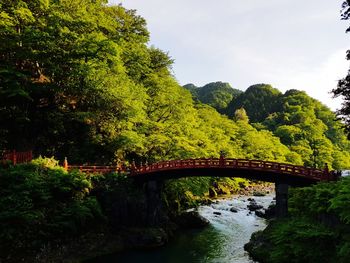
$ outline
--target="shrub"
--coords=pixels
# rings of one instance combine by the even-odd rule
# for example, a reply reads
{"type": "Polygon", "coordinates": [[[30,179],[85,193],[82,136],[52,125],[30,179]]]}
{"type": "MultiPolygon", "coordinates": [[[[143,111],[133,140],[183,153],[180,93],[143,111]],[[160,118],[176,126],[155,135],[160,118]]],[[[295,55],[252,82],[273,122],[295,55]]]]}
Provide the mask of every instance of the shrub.
{"type": "Polygon", "coordinates": [[[63,239],[70,236],[76,236],[86,230],[96,222],[104,219],[99,205],[95,197],[88,195],[92,188],[90,176],[84,174],[77,171],[67,172],[62,168],[58,166],[58,162],[52,158],[41,158],[41,157],[28,164],[23,164],[0,169],[0,252],[2,256],[10,255],[21,251],[24,253],[30,251],[34,251],[38,249],[47,242],[63,239]]]}

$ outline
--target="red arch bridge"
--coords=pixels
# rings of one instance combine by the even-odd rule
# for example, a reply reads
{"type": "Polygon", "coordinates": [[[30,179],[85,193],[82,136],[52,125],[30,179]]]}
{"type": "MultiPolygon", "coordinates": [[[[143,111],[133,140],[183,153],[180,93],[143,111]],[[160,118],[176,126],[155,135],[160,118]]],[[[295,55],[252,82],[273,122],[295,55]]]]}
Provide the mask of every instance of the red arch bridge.
{"type": "Polygon", "coordinates": [[[323,170],[275,162],[256,160],[236,159],[232,159],[220,157],[216,159],[214,158],[207,159],[203,158],[198,159],[176,160],[164,161],[148,165],[143,165],[137,166],[133,163],[129,168],[123,169],[117,166],[69,166],[65,160],[65,169],[78,169],[84,172],[106,173],[109,172],[126,172],[129,177],[147,184],[147,189],[150,202],[157,203],[153,200],[161,200],[161,194],[162,181],[166,179],[174,179],[184,177],[202,176],[223,177],[238,177],[257,180],[261,181],[274,182],[276,191],[276,214],[279,218],[287,216],[288,208],[288,186],[307,186],[318,182],[327,181],[334,181],[339,178],[339,174],[334,171],[329,171],[326,164],[323,170]]]}
{"type": "Polygon", "coordinates": [[[282,163],[258,160],[236,159],[220,157],[222,158],[205,158],[181,160],[177,160],[163,161],[156,163],[137,166],[134,164],[126,168],[122,168],[119,166],[93,166],[69,165],[65,161],[65,168],[70,170],[73,169],[78,169],[83,172],[94,173],[125,172],[130,177],[142,180],[157,180],[178,178],[185,177],[201,176],[222,177],[240,177],[244,178],[270,182],[284,183],[297,186],[304,186],[323,181],[333,181],[338,179],[338,174],[334,171],[329,171],[326,164],[323,170],[312,168],[282,163]]]}

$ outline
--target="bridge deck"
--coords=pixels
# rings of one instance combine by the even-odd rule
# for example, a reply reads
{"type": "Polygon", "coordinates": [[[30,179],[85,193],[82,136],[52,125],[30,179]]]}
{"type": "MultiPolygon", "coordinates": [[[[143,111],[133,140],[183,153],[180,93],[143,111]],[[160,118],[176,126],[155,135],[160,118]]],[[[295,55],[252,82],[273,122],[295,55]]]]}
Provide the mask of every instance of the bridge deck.
{"type": "Polygon", "coordinates": [[[250,172],[268,174],[277,174],[285,176],[301,178],[314,182],[336,180],[338,176],[333,172],[329,172],[327,167],[323,170],[300,166],[282,163],[258,160],[235,159],[221,158],[207,158],[180,160],[176,160],[164,161],[148,165],[144,165],[139,167],[135,165],[125,169],[115,166],[67,166],[66,169],[78,169],[84,172],[104,173],[111,172],[126,172],[131,177],[144,178],[169,174],[169,175],[177,173],[178,177],[181,177],[181,171],[186,176],[192,173],[196,176],[200,176],[201,172],[205,177],[209,172],[213,173],[209,176],[217,176],[220,171],[226,176],[232,171],[240,172],[246,174],[250,172]],[[202,172],[206,170],[206,174],[202,172]]]}

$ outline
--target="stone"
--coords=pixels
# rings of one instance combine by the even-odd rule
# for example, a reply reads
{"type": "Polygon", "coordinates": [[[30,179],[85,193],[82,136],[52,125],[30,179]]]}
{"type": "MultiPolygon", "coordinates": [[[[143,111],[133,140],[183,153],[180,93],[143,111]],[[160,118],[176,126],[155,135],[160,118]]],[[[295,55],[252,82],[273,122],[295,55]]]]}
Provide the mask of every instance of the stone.
{"type": "Polygon", "coordinates": [[[236,208],[232,207],[230,209],[231,212],[235,213],[239,212],[238,211],[236,208]]]}
{"type": "Polygon", "coordinates": [[[212,213],[216,215],[221,215],[223,213],[215,211],[212,213]]]}
{"type": "Polygon", "coordinates": [[[187,211],[189,212],[184,212],[179,215],[175,218],[175,222],[181,227],[186,228],[201,228],[206,226],[210,223],[209,220],[208,220],[200,215],[197,211],[187,211]]]}
{"type": "Polygon", "coordinates": [[[261,210],[256,210],[255,213],[256,216],[263,218],[265,218],[265,211],[261,210]]]}
{"type": "Polygon", "coordinates": [[[265,218],[268,219],[274,218],[276,215],[276,207],[275,203],[272,202],[266,210],[265,208],[265,218]]]}
{"type": "Polygon", "coordinates": [[[261,191],[253,191],[253,196],[264,196],[267,194],[261,191]]]}
{"type": "Polygon", "coordinates": [[[261,205],[259,205],[255,202],[250,202],[250,204],[246,207],[251,211],[255,211],[263,208],[263,206],[261,205]]]}
{"type": "Polygon", "coordinates": [[[274,203],[271,203],[267,209],[261,210],[256,210],[255,212],[256,216],[266,219],[270,219],[275,217],[276,216],[275,205],[274,203]]]}

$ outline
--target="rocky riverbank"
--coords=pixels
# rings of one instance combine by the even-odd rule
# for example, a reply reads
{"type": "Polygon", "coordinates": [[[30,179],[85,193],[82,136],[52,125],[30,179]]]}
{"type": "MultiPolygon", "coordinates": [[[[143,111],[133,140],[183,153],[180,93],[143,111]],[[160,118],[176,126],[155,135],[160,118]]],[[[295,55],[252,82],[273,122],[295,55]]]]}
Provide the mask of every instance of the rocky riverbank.
{"type": "MultiPolygon", "coordinates": [[[[32,257],[33,261],[38,262],[63,262],[80,262],[86,260],[87,263],[91,259],[108,254],[112,254],[131,249],[146,249],[163,246],[171,239],[176,231],[183,229],[203,228],[209,224],[208,220],[199,214],[197,210],[193,210],[173,215],[165,221],[160,226],[150,227],[143,226],[135,227],[130,226],[120,227],[106,228],[97,230],[83,235],[79,238],[62,242],[58,242],[53,245],[49,245],[43,248],[40,253],[32,257]]],[[[234,196],[245,196],[249,195],[262,196],[269,194],[274,191],[273,185],[267,184],[249,183],[237,191],[227,191],[223,185],[217,184],[218,188],[216,197],[205,197],[200,202],[206,204],[218,202],[217,199],[222,198],[228,199],[234,196]]],[[[125,205],[117,205],[114,202],[114,207],[119,207],[117,211],[112,212],[116,215],[123,215],[123,218],[130,217],[137,218],[137,209],[130,205],[130,201],[125,201],[125,205]],[[128,207],[128,209],[121,211],[121,207],[128,207]]],[[[247,199],[247,207],[250,212],[262,217],[265,212],[259,205],[256,205],[254,197],[247,199]]],[[[232,206],[230,212],[235,213],[239,212],[232,206]]],[[[141,204],[136,207],[143,207],[141,204]]],[[[125,220],[117,222],[127,222],[125,220]]]]}
{"type": "Polygon", "coordinates": [[[224,182],[217,182],[213,183],[209,189],[208,198],[215,198],[219,197],[236,195],[253,196],[263,196],[274,192],[275,188],[274,184],[265,182],[248,181],[248,180],[237,178],[235,178],[236,180],[232,182],[222,181],[224,182]]]}
{"type": "MultiPolygon", "coordinates": [[[[191,212],[195,211],[211,222],[208,226],[201,229],[182,229],[173,236],[166,246],[154,249],[147,249],[124,251],[124,252],[97,258],[89,263],[107,262],[105,263],[120,262],[136,263],[143,262],[153,262],[157,263],[170,262],[201,262],[252,263],[248,255],[243,248],[244,244],[248,242],[251,235],[255,231],[263,229],[266,225],[266,221],[258,217],[246,207],[249,205],[248,196],[237,196],[214,200],[212,204],[208,205],[202,205],[197,208],[189,210],[191,212]],[[230,211],[234,208],[236,212],[230,211]]],[[[274,196],[268,195],[261,197],[254,197],[257,204],[262,204],[265,209],[274,196]]]]}

